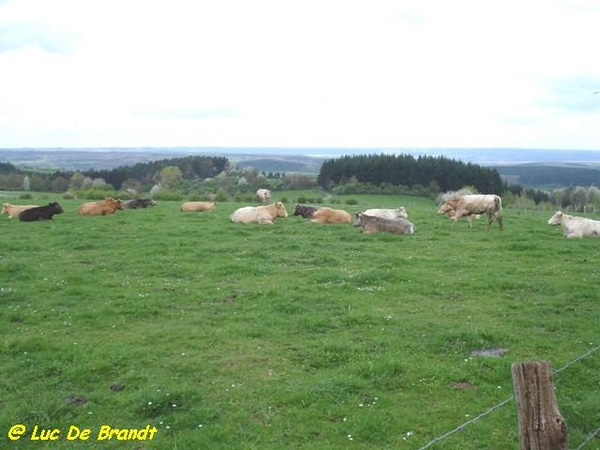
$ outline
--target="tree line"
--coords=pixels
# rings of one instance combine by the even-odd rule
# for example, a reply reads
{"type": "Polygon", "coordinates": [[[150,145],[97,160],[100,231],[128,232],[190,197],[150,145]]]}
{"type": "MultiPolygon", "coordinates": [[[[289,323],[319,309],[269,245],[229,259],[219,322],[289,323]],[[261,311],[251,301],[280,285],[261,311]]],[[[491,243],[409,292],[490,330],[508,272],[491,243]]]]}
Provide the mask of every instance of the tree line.
{"type": "Polygon", "coordinates": [[[478,191],[484,193],[494,193],[499,195],[503,193],[505,186],[499,174],[496,170],[440,156],[420,156],[416,158],[411,155],[380,154],[374,155],[345,156],[340,158],[326,160],[323,164],[317,179],[317,183],[324,188],[330,190],[337,186],[349,183],[360,183],[378,186],[385,184],[419,189],[427,188],[433,192],[454,191],[466,186],[472,186],[478,191]]]}
{"type": "Polygon", "coordinates": [[[0,189],[11,190],[21,190],[27,185],[28,190],[46,192],[64,192],[74,184],[78,187],[84,184],[110,185],[114,190],[125,189],[133,186],[139,191],[148,191],[158,182],[162,170],[171,167],[177,167],[182,174],[182,178],[187,180],[202,179],[213,177],[226,170],[229,166],[229,160],[224,157],[191,156],[180,158],[173,158],[136,164],[132,166],[124,166],[114,169],[81,171],[56,171],[48,172],[40,171],[22,170],[8,162],[0,162],[0,189]]]}

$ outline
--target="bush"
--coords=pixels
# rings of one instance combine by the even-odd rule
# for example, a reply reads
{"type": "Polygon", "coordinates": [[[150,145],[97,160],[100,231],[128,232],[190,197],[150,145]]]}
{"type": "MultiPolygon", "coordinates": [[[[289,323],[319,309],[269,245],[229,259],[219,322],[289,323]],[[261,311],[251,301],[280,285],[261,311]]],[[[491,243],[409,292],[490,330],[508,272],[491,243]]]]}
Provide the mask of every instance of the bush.
{"type": "Polygon", "coordinates": [[[172,201],[180,201],[184,198],[181,192],[176,190],[161,189],[156,190],[153,194],[153,200],[172,201]]]}
{"type": "Polygon", "coordinates": [[[224,202],[228,200],[226,191],[224,189],[220,188],[221,189],[218,189],[215,199],[215,201],[220,202],[224,202]]]}
{"type": "Polygon", "coordinates": [[[355,199],[351,199],[353,198],[345,200],[345,204],[348,205],[357,205],[358,203],[359,202],[355,199]]]}
{"type": "Polygon", "coordinates": [[[19,199],[32,199],[33,197],[31,193],[23,193],[19,195],[19,199]]]}
{"type": "Polygon", "coordinates": [[[90,187],[78,189],[72,191],[77,198],[81,198],[95,200],[102,200],[107,197],[116,197],[116,192],[112,186],[108,185],[106,186],[90,187]]]}
{"type": "Polygon", "coordinates": [[[256,198],[254,194],[248,193],[243,193],[237,192],[234,197],[235,201],[238,202],[252,203],[256,203],[256,198]]]}

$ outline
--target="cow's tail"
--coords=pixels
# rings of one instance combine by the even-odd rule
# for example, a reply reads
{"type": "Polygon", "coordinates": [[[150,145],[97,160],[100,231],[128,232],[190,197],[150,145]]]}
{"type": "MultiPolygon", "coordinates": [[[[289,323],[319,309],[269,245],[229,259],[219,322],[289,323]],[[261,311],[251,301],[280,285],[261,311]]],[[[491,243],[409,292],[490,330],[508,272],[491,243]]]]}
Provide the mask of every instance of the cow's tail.
{"type": "Polygon", "coordinates": [[[495,210],[498,211],[502,211],[502,202],[501,197],[496,195],[494,199],[495,203],[495,210]]]}

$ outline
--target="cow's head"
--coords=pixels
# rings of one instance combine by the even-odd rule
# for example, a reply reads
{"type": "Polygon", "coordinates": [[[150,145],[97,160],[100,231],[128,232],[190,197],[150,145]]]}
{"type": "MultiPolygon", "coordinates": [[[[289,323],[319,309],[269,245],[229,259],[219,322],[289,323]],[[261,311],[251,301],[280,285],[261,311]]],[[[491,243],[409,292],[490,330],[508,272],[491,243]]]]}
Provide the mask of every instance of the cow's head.
{"type": "Polygon", "coordinates": [[[363,213],[360,211],[359,211],[355,213],[353,224],[355,227],[359,227],[362,226],[362,221],[363,213]]]}
{"type": "Polygon", "coordinates": [[[558,225],[562,224],[563,219],[564,215],[561,211],[557,211],[548,221],[548,225],[558,225]]]}
{"type": "Polygon", "coordinates": [[[274,204],[277,210],[277,216],[280,217],[288,217],[288,213],[283,203],[281,202],[277,202],[274,204]]]}
{"type": "Polygon", "coordinates": [[[56,214],[59,214],[64,212],[64,211],[61,206],[58,202],[53,202],[49,204],[49,205],[56,214]]]}
{"type": "Polygon", "coordinates": [[[445,203],[441,205],[437,212],[439,214],[446,214],[451,211],[454,211],[455,209],[451,202],[450,201],[446,201],[445,203]]]}

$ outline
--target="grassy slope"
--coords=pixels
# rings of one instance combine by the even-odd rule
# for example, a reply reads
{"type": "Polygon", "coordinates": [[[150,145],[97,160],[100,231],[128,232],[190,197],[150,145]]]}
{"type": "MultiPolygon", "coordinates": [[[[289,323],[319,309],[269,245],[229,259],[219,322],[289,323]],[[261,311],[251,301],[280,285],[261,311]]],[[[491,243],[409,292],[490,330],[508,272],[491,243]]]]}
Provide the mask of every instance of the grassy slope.
{"type": "MultiPolygon", "coordinates": [[[[69,424],[91,428],[93,438],[102,424],[128,429],[154,425],[160,430],[153,442],[127,444],[129,448],[257,448],[378,449],[417,448],[512,395],[511,362],[549,359],[557,369],[598,344],[598,239],[566,240],[558,229],[545,225],[548,213],[505,210],[506,231],[486,230],[482,219],[470,231],[464,221],[452,226],[448,220],[437,216],[432,202],[418,198],[352,196],[361,203],[351,207],[336,205],[352,212],[365,207],[405,205],[418,230],[414,236],[364,235],[351,226],[319,226],[291,216],[271,226],[245,226],[228,223],[228,214],[241,204],[222,203],[214,213],[179,213],[179,203],[162,202],[151,210],[120,211],[113,217],[79,217],[74,212],[79,202],[60,200],[65,212],[52,222],[22,223],[1,217],[0,292],[2,329],[0,423],[68,429],[69,424]],[[509,354],[500,358],[469,357],[472,350],[494,347],[510,348],[509,354]],[[65,402],[72,395],[86,398],[83,405],[65,402]],[[453,385],[461,382],[475,389],[455,389],[453,385]]],[[[600,423],[598,384],[599,358],[597,354],[556,375],[557,395],[573,446],[600,423]]],[[[446,440],[439,449],[516,448],[517,442],[516,412],[513,402],[446,440]]],[[[70,444],[61,439],[48,448],[91,448],[90,442],[70,444]]],[[[21,441],[6,448],[41,448],[44,444],[21,441]]],[[[122,442],[111,442],[101,448],[123,448],[122,442]]],[[[296,193],[281,193],[289,199],[289,211],[296,193]]],[[[3,428],[0,443],[7,442],[3,428]]]]}

